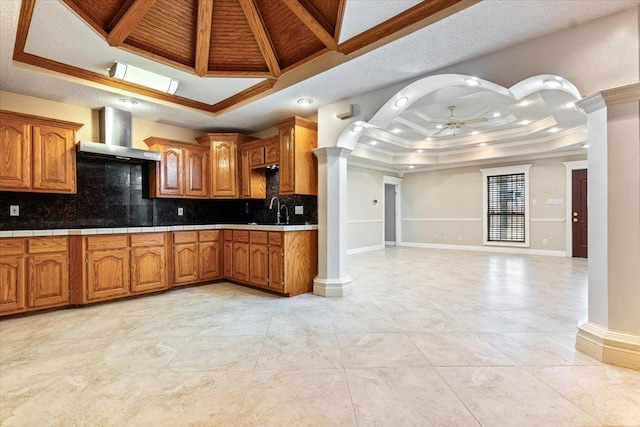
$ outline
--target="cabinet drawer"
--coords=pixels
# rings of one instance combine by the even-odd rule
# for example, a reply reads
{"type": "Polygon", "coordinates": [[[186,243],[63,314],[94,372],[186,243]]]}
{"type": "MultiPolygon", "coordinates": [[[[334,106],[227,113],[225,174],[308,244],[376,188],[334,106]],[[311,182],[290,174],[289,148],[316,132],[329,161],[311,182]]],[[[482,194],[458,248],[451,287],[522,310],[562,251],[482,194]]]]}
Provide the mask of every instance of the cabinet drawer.
{"type": "Polygon", "coordinates": [[[253,148],[249,150],[249,161],[250,167],[259,166],[264,165],[265,161],[265,154],[264,147],[260,146],[260,147],[253,148]]]}
{"type": "Polygon", "coordinates": [[[4,238],[0,240],[0,255],[22,255],[26,253],[25,247],[26,239],[22,238],[4,238]]]}
{"type": "Polygon", "coordinates": [[[199,234],[199,241],[202,242],[218,241],[220,238],[220,230],[209,230],[205,231],[200,231],[199,234]]]}
{"type": "Polygon", "coordinates": [[[268,241],[269,245],[280,246],[282,245],[282,233],[280,232],[269,232],[268,241]]]}
{"type": "Polygon", "coordinates": [[[95,236],[86,237],[87,246],[87,250],[117,249],[124,249],[128,247],[128,235],[124,234],[119,235],[95,236]]]}
{"type": "Polygon", "coordinates": [[[144,233],[142,234],[133,234],[130,236],[131,242],[131,247],[136,247],[159,246],[164,246],[164,233],[144,233]]]}
{"type": "Polygon", "coordinates": [[[198,236],[197,231],[186,231],[184,232],[174,232],[174,243],[178,244],[185,243],[192,243],[197,242],[198,236]]]}
{"type": "Polygon", "coordinates": [[[267,232],[265,231],[251,231],[250,234],[250,242],[253,243],[261,243],[266,244],[267,242],[267,232]]]}
{"type": "Polygon", "coordinates": [[[47,237],[45,238],[32,238],[28,239],[28,251],[30,254],[47,253],[63,252],[67,252],[68,248],[68,237],[47,237]]]}
{"type": "Polygon", "coordinates": [[[279,141],[277,138],[274,142],[270,143],[265,146],[265,159],[264,163],[268,165],[273,164],[279,163],[280,152],[280,146],[279,141]]]}
{"type": "Polygon", "coordinates": [[[243,230],[233,230],[233,241],[236,242],[249,242],[249,231],[243,230]]]}

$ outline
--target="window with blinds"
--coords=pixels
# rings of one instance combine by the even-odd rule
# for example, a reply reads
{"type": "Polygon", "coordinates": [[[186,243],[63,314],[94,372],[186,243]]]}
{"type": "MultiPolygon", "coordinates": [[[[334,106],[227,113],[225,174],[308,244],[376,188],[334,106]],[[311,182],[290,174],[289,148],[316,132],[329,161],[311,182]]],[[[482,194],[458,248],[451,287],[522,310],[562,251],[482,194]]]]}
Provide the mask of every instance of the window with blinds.
{"type": "Polygon", "coordinates": [[[525,173],[516,173],[512,174],[491,176],[487,176],[487,193],[488,201],[487,205],[488,209],[487,214],[487,240],[491,242],[525,242],[525,173]]]}

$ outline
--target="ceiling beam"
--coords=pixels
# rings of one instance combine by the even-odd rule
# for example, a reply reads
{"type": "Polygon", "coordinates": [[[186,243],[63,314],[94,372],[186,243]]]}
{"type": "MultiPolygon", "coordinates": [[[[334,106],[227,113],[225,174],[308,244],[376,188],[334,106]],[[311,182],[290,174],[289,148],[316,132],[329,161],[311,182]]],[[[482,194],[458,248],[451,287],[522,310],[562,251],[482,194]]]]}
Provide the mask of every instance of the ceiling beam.
{"type": "Polygon", "coordinates": [[[265,26],[254,0],[240,0],[240,4],[260,50],[273,77],[277,78],[282,74],[276,53],[265,27],[265,26]]]}
{"type": "Polygon", "coordinates": [[[343,23],[346,0],[335,0],[339,2],[338,5],[338,10],[336,24],[334,31],[334,39],[336,43],[339,41],[342,24],[343,23]]]}
{"type": "MultiPolygon", "coordinates": [[[[301,1],[308,3],[304,0],[282,0],[296,16],[303,22],[306,27],[314,33],[314,35],[320,39],[325,46],[331,50],[337,50],[337,44],[334,38],[314,15],[310,13],[309,9],[302,4],[301,1]]],[[[325,19],[324,25],[328,25],[325,19]]]]}
{"type": "Polygon", "coordinates": [[[198,0],[198,13],[196,39],[195,66],[194,66],[196,74],[201,77],[207,75],[210,50],[213,4],[213,0],[198,0]]]}
{"type": "Polygon", "coordinates": [[[110,30],[107,39],[108,44],[115,47],[120,46],[132,31],[156,2],[156,0],[130,0],[125,7],[122,8],[120,13],[116,15],[109,25],[110,30]]]}

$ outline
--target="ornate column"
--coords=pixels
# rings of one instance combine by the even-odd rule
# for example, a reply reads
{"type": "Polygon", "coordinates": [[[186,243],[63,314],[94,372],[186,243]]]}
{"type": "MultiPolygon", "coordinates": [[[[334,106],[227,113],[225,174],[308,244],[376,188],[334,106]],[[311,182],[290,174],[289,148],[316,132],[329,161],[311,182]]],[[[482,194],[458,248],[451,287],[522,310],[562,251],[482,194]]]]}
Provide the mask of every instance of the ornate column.
{"type": "Polygon", "coordinates": [[[588,228],[589,246],[588,289],[588,320],[578,326],[576,348],[604,362],[636,369],[640,368],[640,82],[630,85],[602,91],[580,100],[577,104],[588,115],[588,228]]]}
{"type": "Polygon", "coordinates": [[[318,159],[318,267],[318,275],[314,280],[314,294],[329,297],[336,297],[352,294],[351,279],[347,274],[346,256],[347,186],[347,158],[352,150],[341,147],[322,147],[313,151],[318,159]]]}

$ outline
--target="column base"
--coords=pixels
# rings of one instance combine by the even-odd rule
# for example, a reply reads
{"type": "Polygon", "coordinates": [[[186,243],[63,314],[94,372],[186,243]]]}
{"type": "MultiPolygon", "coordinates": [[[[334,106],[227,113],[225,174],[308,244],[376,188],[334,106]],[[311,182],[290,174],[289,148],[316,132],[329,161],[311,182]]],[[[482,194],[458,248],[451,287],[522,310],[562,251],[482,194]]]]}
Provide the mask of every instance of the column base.
{"type": "Polygon", "coordinates": [[[578,331],[576,339],[576,349],[577,349],[605,363],[633,369],[640,370],[640,335],[626,332],[614,331],[600,325],[590,322],[584,322],[578,326],[578,331]]]}
{"type": "Polygon", "coordinates": [[[341,297],[353,294],[353,290],[350,277],[347,276],[339,279],[330,279],[317,277],[314,279],[313,294],[326,297],[341,297]]]}

